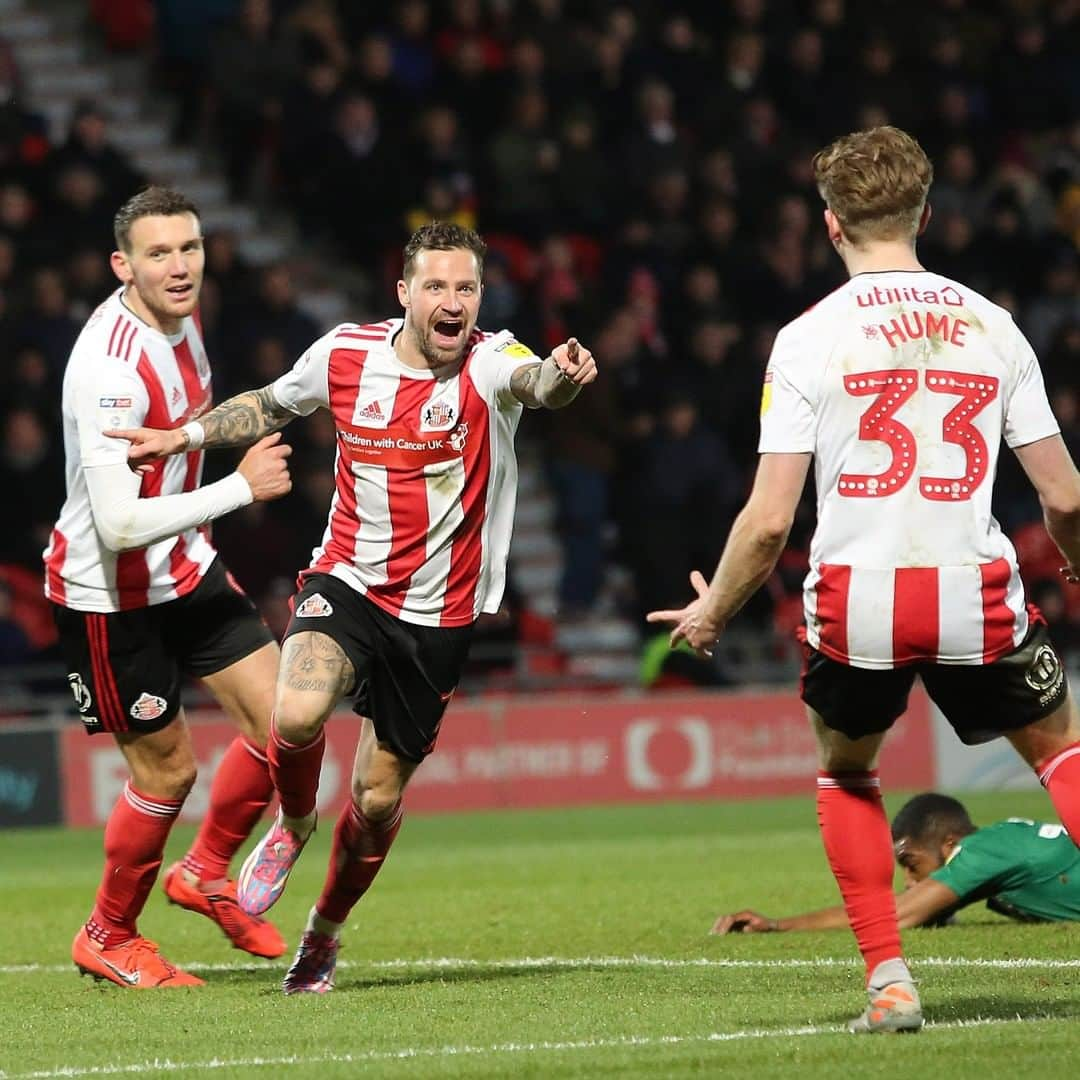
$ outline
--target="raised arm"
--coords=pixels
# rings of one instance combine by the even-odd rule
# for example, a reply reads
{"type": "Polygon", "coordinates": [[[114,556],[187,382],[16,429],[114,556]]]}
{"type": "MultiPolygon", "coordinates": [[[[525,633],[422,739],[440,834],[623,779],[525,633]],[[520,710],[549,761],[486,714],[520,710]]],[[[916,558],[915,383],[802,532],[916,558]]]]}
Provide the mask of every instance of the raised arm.
{"type": "Polygon", "coordinates": [[[240,393],[220,404],[200,418],[174,430],[145,428],[104,431],[109,437],[127,439],[131,444],[128,456],[129,464],[133,466],[171,455],[207,448],[248,446],[283,427],[298,414],[280,404],[274,394],[272,383],[260,389],[240,393]]]}
{"type": "Polygon", "coordinates": [[[565,344],[558,346],[544,361],[524,364],[517,368],[511,377],[510,389],[515,398],[529,408],[559,409],[573,401],[584,386],[597,378],[597,368],[591,352],[571,337],[565,344]]]}

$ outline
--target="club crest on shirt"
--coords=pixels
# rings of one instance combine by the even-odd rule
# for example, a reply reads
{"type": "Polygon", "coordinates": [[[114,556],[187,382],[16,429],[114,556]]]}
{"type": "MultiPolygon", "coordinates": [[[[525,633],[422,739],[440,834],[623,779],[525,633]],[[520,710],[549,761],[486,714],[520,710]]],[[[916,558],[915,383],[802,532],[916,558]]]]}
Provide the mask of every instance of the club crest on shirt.
{"type": "Polygon", "coordinates": [[[163,715],[167,708],[167,701],[163,698],[144,691],[130,708],[129,712],[132,718],[141,721],[148,721],[156,719],[163,715]]]}
{"type": "Polygon", "coordinates": [[[466,444],[469,429],[467,422],[463,422],[458,425],[456,429],[450,433],[447,440],[454,451],[459,453],[463,452],[466,444]]]}
{"type": "Polygon", "coordinates": [[[295,614],[297,618],[327,617],[333,614],[333,606],[319,592],[305,598],[296,609],[295,614]]]}
{"type": "Polygon", "coordinates": [[[447,430],[455,425],[457,418],[457,410],[453,404],[445,401],[431,401],[422,406],[420,431],[447,430]]]}

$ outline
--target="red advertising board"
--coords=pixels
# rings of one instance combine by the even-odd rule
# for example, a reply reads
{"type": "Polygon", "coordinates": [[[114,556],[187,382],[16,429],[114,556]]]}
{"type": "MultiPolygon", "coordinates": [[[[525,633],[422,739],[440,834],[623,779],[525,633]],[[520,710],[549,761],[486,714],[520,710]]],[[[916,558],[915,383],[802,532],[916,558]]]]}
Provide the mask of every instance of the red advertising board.
{"type": "MultiPolygon", "coordinates": [[[[795,694],[724,693],[666,696],[547,698],[511,698],[452,706],[444,722],[436,751],[413,776],[407,797],[410,812],[697,799],[740,799],[812,792],[816,765],[815,743],[795,694]]],[[[102,823],[127,779],[123,760],[111,741],[70,729],[64,733],[62,760],[66,821],[77,826],[102,823]]],[[[913,693],[911,707],[891,732],[883,755],[882,778],[887,789],[914,789],[932,786],[934,779],[933,749],[927,699],[913,693]]],[[[201,777],[184,808],[181,820],[198,821],[205,811],[210,779],[234,732],[217,712],[189,716],[201,777]]],[[[345,796],[359,721],[344,712],[330,721],[319,800],[323,813],[333,813],[345,796]]]]}

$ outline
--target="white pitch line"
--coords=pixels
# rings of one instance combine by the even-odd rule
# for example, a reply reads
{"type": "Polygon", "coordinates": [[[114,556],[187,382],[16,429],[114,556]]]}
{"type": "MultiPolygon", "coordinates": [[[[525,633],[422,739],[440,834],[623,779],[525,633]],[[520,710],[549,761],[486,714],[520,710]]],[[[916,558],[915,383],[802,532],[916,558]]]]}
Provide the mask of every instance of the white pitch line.
{"type": "MultiPolygon", "coordinates": [[[[84,1066],[64,1066],[53,1069],[19,1073],[0,1073],[0,1080],[57,1080],[92,1076],[135,1075],[146,1073],[207,1071],[225,1068],[256,1068],[344,1063],[361,1065],[381,1062],[461,1057],[471,1057],[631,1048],[643,1048],[711,1044],[773,1038],[794,1038],[832,1034],[846,1034],[843,1028],[832,1025],[810,1025],[799,1027],[718,1032],[699,1035],[638,1036],[633,1035],[573,1041],[522,1043],[513,1042],[492,1044],[487,1046],[466,1045],[433,1047],[408,1047],[395,1050],[376,1050],[353,1053],[329,1053],[306,1056],[296,1055],[234,1059],[217,1058],[201,1061],[176,1062],[168,1058],[122,1065],[84,1066]]],[[[951,1030],[1012,1024],[1045,1018],[1018,1016],[1014,1018],[990,1018],[926,1024],[927,1030],[951,1030]]]]}
{"type": "MultiPolygon", "coordinates": [[[[668,958],[639,955],[565,957],[551,956],[490,959],[443,957],[373,961],[338,960],[337,969],[389,971],[423,971],[552,969],[573,970],[627,968],[688,969],[811,969],[856,967],[862,962],[856,958],[795,958],[777,959],[699,958],[668,958]]],[[[966,968],[1001,970],[1029,969],[1047,970],[1080,968],[1080,959],[1032,958],[981,958],[933,956],[907,958],[913,967],[966,968]]],[[[252,962],[180,963],[179,967],[192,972],[268,972],[283,969],[289,961],[259,963],[252,962]]],[[[0,965],[0,975],[45,974],[71,973],[75,968],[70,964],[40,964],[0,965]]]]}

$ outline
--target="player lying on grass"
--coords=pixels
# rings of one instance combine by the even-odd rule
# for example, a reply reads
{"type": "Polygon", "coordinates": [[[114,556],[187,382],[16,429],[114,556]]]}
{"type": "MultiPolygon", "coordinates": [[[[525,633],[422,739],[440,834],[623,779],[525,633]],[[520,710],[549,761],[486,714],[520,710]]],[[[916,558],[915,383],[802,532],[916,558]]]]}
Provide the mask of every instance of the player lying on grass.
{"type": "MultiPolygon", "coordinates": [[[[904,871],[906,887],[895,903],[900,928],[943,924],[955,911],[985,899],[990,910],[1020,921],[1080,921],[1080,852],[1061,824],[1012,818],[978,829],[959,800],[928,792],[915,797],[902,807],[891,824],[896,861],[904,871]]],[[[749,909],[718,917],[711,932],[718,934],[847,929],[849,922],[843,905],[781,918],[771,918],[749,909]]]]}

